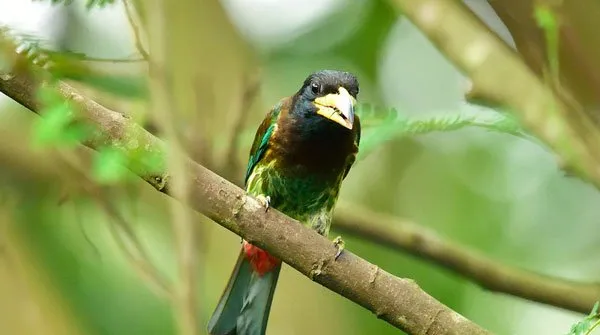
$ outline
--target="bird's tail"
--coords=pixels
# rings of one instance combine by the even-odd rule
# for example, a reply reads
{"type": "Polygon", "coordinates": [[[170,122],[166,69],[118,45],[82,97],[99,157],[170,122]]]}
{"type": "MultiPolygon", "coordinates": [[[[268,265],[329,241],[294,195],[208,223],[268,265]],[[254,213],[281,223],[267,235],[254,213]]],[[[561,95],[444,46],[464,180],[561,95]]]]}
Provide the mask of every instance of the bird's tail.
{"type": "MultiPolygon", "coordinates": [[[[235,267],[224,292],[208,324],[208,332],[212,335],[264,335],[266,330],[271,305],[281,266],[280,262],[272,263],[266,272],[260,274],[261,269],[256,269],[257,261],[265,261],[264,259],[248,258],[248,244],[245,244],[240,253],[235,267]]],[[[250,245],[253,251],[258,250],[271,258],[266,252],[250,245]]]]}

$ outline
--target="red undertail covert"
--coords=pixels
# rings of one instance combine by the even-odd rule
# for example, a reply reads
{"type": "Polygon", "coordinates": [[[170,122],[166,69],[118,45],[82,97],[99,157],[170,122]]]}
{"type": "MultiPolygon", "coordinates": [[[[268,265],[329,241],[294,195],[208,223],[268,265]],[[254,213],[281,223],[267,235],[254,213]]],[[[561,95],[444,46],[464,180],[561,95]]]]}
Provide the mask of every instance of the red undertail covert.
{"type": "Polygon", "coordinates": [[[243,243],[243,247],[246,258],[248,259],[252,266],[254,271],[258,273],[260,277],[271,271],[277,266],[281,264],[281,261],[268,253],[268,252],[253,245],[244,240],[243,243]]]}

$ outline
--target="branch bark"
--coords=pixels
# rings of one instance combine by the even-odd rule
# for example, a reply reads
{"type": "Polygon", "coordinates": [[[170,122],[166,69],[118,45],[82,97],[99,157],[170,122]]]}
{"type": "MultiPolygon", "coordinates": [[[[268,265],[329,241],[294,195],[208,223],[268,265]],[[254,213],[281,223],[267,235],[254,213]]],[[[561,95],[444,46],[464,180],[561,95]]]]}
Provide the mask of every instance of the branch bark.
{"type": "MultiPolygon", "coordinates": [[[[337,250],[329,240],[274,209],[266,213],[255,199],[247,196],[244,191],[221,177],[188,159],[186,160],[188,175],[184,176],[190,186],[189,198],[180,200],[234,233],[268,251],[311,279],[373,312],[377,317],[410,334],[490,334],[489,332],[436,300],[425,292],[412,280],[396,277],[346,250],[336,261],[334,257],[337,250]]],[[[85,144],[94,149],[106,146],[113,146],[142,157],[163,155],[164,143],[132,122],[126,116],[108,109],[78,93],[65,83],[58,83],[60,93],[80,110],[83,117],[98,128],[101,135],[90,140],[85,144]]],[[[26,76],[4,74],[0,73],[0,90],[33,112],[40,112],[40,106],[35,99],[36,83],[26,76]]],[[[128,167],[159,191],[169,193],[169,174],[165,171],[159,171],[154,167],[139,163],[128,167]]]]}
{"type": "Polygon", "coordinates": [[[582,283],[546,276],[503,264],[475,251],[443,239],[432,231],[408,221],[395,218],[352,205],[342,203],[337,206],[333,229],[344,234],[355,235],[391,249],[409,253],[432,262],[469,279],[487,289],[562,308],[587,314],[592,308],[596,301],[600,301],[600,283],[582,283]]]}
{"type": "Polygon", "coordinates": [[[403,0],[391,0],[392,4],[417,26],[444,55],[471,78],[475,91],[511,109],[528,128],[541,139],[548,144],[559,157],[559,162],[564,169],[571,171],[600,188],[600,151],[597,146],[600,141],[600,132],[594,125],[578,103],[560,92],[554,92],[550,86],[543,83],[504,42],[488,30],[480,20],[460,1],[448,0],[425,0],[421,1],[403,0]]]}

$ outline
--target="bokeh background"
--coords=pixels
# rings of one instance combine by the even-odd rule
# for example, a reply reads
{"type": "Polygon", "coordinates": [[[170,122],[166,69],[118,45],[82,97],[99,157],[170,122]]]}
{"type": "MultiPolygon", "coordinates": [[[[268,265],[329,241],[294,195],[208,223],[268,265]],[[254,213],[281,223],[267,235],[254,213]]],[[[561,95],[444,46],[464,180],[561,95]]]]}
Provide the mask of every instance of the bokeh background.
{"type": "MultiPolygon", "coordinates": [[[[201,1],[168,33],[173,45],[170,56],[216,80],[185,88],[202,92],[212,101],[210,111],[197,111],[203,127],[186,131],[203,133],[202,158],[216,162],[210,167],[231,178],[241,178],[254,132],[267,110],[281,97],[293,94],[310,72],[327,67],[354,71],[361,83],[360,100],[414,118],[431,115],[489,113],[494,111],[464,102],[467,80],[413,25],[385,1],[222,0],[225,15],[208,15],[216,4],[201,1]],[[243,80],[237,69],[249,59],[260,65],[260,87],[257,98],[243,110],[247,115],[236,153],[236,162],[226,161],[238,112],[234,92],[241,92],[243,80]],[[233,32],[242,37],[242,45],[233,32]]],[[[414,137],[392,137],[361,157],[343,186],[341,200],[405,218],[431,228],[444,237],[484,252],[498,261],[560,277],[592,281],[600,275],[598,216],[599,192],[575,178],[566,178],[550,152],[537,144],[517,137],[474,128],[414,137]]],[[[72,199],[60,205],[54,185],[30,179],[26,171],[14,171],[0,162],[3,198],[0,241],[0,334],[174,334],[176,329],[168,302],[155,294],[124,257],[109,229],[110,217],[92,201],[72,199]]],[[[357,238],[345,237],[347,248],[397,276],[414,278],[433,297],[497,334],[564,334],[581,315],[487,291],[439,267],[357,238]]],[[[74,1],[71,6],[50,5],[50,1],[0,0],[0,25],[44,38],[50,45],[101,58],[129,58],[136,54],[134,39],[121,2],[102,8],[86,9],[84,1],[74,1]]],[[[396,334],[400,333],[368,312],[285,266],[278,285],[267,334],[396,334]]],[[[172,200],[139,181],[113,191],[115,203],[146,245],[156,266],[170,278],[175,277],[175,257],[169,212],[172,200]]],[[[238,255],[240,238],[196,214],[198,225],[198,288],[202,330],[220,295],[238,255]]],[[[36,116],[0,95],[0,131],[12,134],[16,143],[28,143],[36,116]]],[[[464,1],[491,28],[512,45],[512,38],[486,1],[464,1]]],[[[141,107],[138,101],[123,101],[91,90],[90,94],[112,107],[135,111],[141,107]]],[[[136,64],[99,63],[100,67],[135,75],[141,71],[136,64]]]]}

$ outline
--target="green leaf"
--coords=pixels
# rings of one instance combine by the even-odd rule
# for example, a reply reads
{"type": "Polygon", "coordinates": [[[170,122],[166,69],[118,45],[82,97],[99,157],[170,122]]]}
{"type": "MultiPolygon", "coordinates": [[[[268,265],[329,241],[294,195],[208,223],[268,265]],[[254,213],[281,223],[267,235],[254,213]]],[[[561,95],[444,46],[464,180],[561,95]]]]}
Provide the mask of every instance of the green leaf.
{"type": "Polygon", "coordinates": [[[63,130],[71,120],[70,112],[66,103],[61,105],[56,105],[45,108],[42,112],[43,117],[36,122],[35,131],[36,139],[39,144],[53,144],[59,141],[63,132],[63,130]]]}
{"type": "Polygon", "coordinates": [[[367,103],[357,105],[355,113],[360,119],[362,129],[368,128],[375,127],[397,121],[401,117],[398,112],[395,108],[386,109],[376,108],[372,105],[367,103]]]}
{"type": "Polygon", "coordinates": [[[538,27],[544,30],[545,36],[546,48],[550,71],[552,77],[557,83],[559,78],[559,22],[555,14],[550,7],[543,5],[536,5],[534,11],[534,17],[538,27]]]}
{"type": "Polygon", "coordinates": [[[367,125],[364,129],[360,146],[359,159],[363,158],[386,142],[400,137],[421,135],[436,132],[445,132],[459,130],[468,127],[474,127],[483,128],[489,131],[504,133],[534,141],[537,141],[522,129],[519,123],[511,114],[494,112],[490,113],[480,113],[475,116],[467,115],[461,112],[428,117],[423,119],[409,118],[400,114],[397,110],[391,109],[384,111],[378,111],[370,106],[359,108],[357,114],[361,114],[361,126],[365,116],[367,125]]]}
{"type": "Polygon", "coordinates": [[[107,147],[100,150],[96,155],[93,163],[93,167],[92,171],[94,179],[101,184],[113,184],[118,182],[124,180],[127,175],[127,170],[126,166],[128,162],[128,158],[118,149],[110,147],[107,147]]]}
{"type": "Polygon", "coordinates": [[[91,127],[75,122],[75,111],[69,102],[65,100],[55,91],[53,87],[43,87],[38,90],[38,97],[43,107],[40,109],[41,118],[38,118],[34,124],[33,141],[34,145],[41,147],[53,146],[72,147],[86,140],[90,136],[92,131],[91,127]]]}
{"type": "Polygon", "coordinates": [[[573,325],[572,326],[569,333],[565,335],[590,335],[593,330],[600,325],[600,320],[598,320],[599,314],[598,316],[598,311],[600,304],[600,302],[596,302],[592,310],[589,315],[582,320],[573,325]]]}

